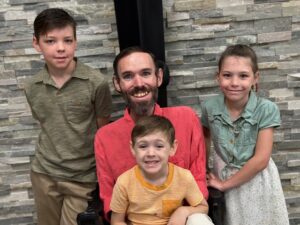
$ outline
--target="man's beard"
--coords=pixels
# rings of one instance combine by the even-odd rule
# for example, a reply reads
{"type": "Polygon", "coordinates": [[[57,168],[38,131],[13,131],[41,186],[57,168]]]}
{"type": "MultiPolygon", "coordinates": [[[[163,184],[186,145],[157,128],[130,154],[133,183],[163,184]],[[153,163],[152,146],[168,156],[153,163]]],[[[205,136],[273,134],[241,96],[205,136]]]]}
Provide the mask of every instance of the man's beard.
{"type": "Polygon", "coordinates": [[[154,106],[157,100],[158,96],[158,89],[157,87],[151,88],[142,87],[140,88],[136,88],[132,91],[127,93],[123,93],[123,96],[127,105],[127,106],[130,110],[132,112],[138,116],[147,116],[152,114],[153,112],[154,106]],[[152,97],[150,101],[140,102],[137,103],[133,101],[131,101],[133,100],[129,97],[134,95],[134,93],[138,92],[142,92],[144,91],[148,91],[150,95],[152,91],[152,97]]]}

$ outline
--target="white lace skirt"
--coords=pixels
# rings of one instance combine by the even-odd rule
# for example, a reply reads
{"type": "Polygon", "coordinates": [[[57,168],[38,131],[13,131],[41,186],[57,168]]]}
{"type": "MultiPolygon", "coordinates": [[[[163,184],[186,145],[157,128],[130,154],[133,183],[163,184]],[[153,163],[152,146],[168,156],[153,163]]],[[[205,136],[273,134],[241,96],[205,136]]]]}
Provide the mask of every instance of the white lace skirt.
{"type": "MultiPolygon", "coordinates": [[[[285,201],[277,168],[272,159],[270,159],[268,167],[258,174],[248,182],[238,187],[225,192],[226,212],[225,221],[225,225],[289,225],[288,215],[285,201]]],[[[215,153],[213,162],[214,166],[214,171],[221,179],[221,172],[225,165],[222,159],[215,153]]],[[[235,168],[227,174],[233,174],[237,172],[235,168]]]]}

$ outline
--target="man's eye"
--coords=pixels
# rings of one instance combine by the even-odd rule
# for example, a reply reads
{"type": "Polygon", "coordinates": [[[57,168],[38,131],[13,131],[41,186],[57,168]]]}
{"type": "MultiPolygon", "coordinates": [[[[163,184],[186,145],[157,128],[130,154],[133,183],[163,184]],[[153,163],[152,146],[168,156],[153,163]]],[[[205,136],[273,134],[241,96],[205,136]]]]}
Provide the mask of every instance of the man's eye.
{"type": "Polygon", "coordinates": [[[144,76],[148,76],[151,75],[151,72],[149,71],[143,71],[142,75],[144,76]]]}
{"type": "Polygon", "coordinates": [[[124,80],[131,80],[133,77],[133,75],[131,74],[124,74],[123,77],[124,80]]]}

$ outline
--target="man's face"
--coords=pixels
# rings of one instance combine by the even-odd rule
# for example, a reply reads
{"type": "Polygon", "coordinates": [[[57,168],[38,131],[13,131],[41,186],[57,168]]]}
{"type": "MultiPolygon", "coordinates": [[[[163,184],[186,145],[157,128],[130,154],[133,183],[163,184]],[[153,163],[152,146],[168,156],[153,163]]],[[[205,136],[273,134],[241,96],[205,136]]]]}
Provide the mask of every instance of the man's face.
{"type": "Polygon", "coordinates": [[[154,105],[157,99],[158,92],[158,88],[162,82],[162,72],[160,69],[156,75],[155,66],[153,60],[149,54],[140,52],[136,52],[124,57],[119,61],[117,70],[118,72],[119,79],[114,79],[114,82],[116,90],[122,93],[125,100],[128,105],[130,112],[138,116],[146,115],[150,115],[153,113],[154,105]]]}

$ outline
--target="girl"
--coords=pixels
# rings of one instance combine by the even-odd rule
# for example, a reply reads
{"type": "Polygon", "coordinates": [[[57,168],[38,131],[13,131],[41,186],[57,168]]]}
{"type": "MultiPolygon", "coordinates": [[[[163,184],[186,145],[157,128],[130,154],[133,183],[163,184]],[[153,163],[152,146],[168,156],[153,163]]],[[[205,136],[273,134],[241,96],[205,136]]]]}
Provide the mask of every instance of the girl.
{"type": "Polygon", "coordinates": [[[253,90],[257,86],[257,82],[259,77],[256,53],[250,47],[243,45],[235,45],[227,48],[222,54],[219,60],[217,78],[222,94],[221,94],[210,99],[203,104],[202,117],[202,123],[204,127],[204,133],[208,151],[210,148],[210,139],[212,139],[216,153],[214,157],[213,173],[207,174],[207,185],[225,192],[226,211],[225,222],[226,225],[251,225],[255,224],[264,225],[289,225],[287,210],[277,169],[271,157],[273,142],[273,130],[280,125],[280,116],[279,111],[276,105],[268,100],[258,97],[253,90]]]}

